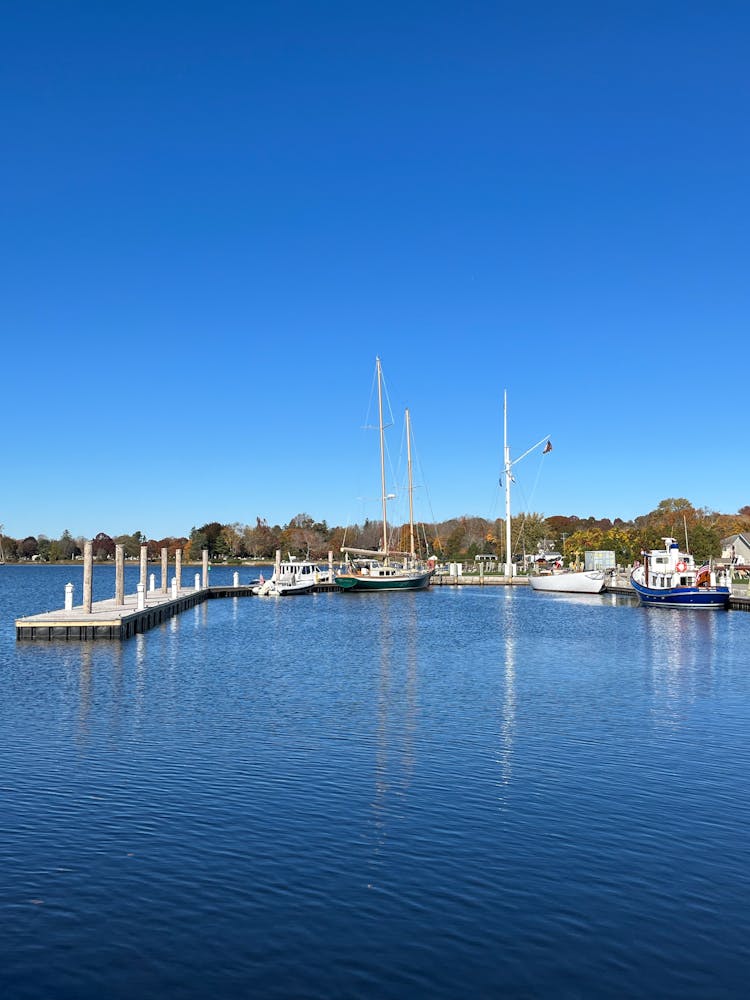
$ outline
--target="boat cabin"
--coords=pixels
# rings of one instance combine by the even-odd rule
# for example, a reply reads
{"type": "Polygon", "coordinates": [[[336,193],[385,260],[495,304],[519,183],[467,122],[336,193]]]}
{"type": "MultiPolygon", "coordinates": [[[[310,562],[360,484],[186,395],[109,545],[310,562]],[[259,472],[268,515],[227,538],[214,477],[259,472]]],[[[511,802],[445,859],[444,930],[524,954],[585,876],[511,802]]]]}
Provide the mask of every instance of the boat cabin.
{"type": "Polygon", "coordinates": [[[664,589],[678,587],[694,587],[702,584],[709,585],[711,575],[707,567],[696,568],[692,555],[680,552],[677,542],[672,538],[664,538],[665,548],[645,552],[644,581],[646,586],[656,589],[664,589]]]}
{"type": "Polygon", "coordinates": [[[352,568],[358,574],[364,576],[369,576],[376,579],[386,579],[395,577],[399,575],[398,567],[384,564],[376,560],[355,560],[352,568]]]}
{"type": "Polygon", "coordinates": [[[317,582],[320,574],[319,568],[315,564],[308,561],[300,561],[293,559],[279,563],[278,573],[274,573],[274,582],[284,583],[309,582],[317,582]]]}

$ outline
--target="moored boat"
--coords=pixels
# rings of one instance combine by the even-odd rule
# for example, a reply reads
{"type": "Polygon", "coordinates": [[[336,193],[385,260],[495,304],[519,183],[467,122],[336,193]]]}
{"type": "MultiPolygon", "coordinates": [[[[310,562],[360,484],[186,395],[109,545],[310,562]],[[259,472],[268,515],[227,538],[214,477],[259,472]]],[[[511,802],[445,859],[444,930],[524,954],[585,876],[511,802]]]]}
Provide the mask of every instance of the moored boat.
{"type": "Polygon", "coordinates": [[[381,495],[382,513],[382,548],[377,551],[342,546],[341,551],[348,560],[345,569],[334,575],[334,581],[344,592],[409,591],[426,589],[430,584],[434,571],[434,566],[423,568],[418,566],[415,548],[412,491],[411,435],[409,411],[405,414],[408,472],[410,553],[396,553],[389,550],[387,514],[387,501],[391,496],[386,493],[382,374],[381,362],[378,356],[376,363],[380,444],[381,495]],[[392,563],[392,555],[404,560],[402,564],[392,563]]]}
{"type": "Polygon", "coordinates": [[[631,573],[631,584],[643,605],[677,608],[687,607],[709,609],[725,609],[728,605],[731,592],[728,579],[723,573],[719,575],[708,565],[696,567],[692,554],[680,552],[675,538],[664,537],[664,549],[656,549],[645,552],[642,565],[636,566],[631,573]]]}
{"type": "Polygon", "coordinates": [[[553,572],[529,575],[528,579],[531,589],[537,591],[588,594],[599,594],[604,590],[606,581],[604,570],[580,571],[551,571],[553,572]]]}
{"type": "Polygon", "coordinates": [[[316,586],[323,582],[329,582],[328,573],[322,570],[314,563],[307,560],[298,560],[290,557],[287,561],[278,561],[270,579],[266,581],[262,579],[252,589],[257,596],[287,596],[300,595],[313,592],[316,586]]]}
{"type": "Polygon", "coordinates": [[[346,591],[355,591],[418,590],[427,588],[431,581],[433,570],[411,570],[380,563],[375,560],[358,561],[351,564],[348,569],[335,575],[335,583],[346,591]]]}

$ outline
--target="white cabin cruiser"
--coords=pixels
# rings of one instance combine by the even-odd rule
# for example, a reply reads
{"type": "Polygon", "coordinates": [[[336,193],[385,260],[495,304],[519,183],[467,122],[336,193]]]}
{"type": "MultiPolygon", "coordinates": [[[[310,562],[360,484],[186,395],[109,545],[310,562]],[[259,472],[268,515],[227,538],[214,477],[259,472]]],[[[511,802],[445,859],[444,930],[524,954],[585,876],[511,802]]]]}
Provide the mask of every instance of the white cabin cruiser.
{"type": "Polygon", "coordinates": [[[330,575],[328,570],[322,570],[314,563],[307,560],[300,560],[290,557],[287,561],[278,561],[270,579],[266,581],[262,579],[253,589],[253,593],[259,596],[290,596],[311,593],[318,584],[330,582],[330,575]]]}

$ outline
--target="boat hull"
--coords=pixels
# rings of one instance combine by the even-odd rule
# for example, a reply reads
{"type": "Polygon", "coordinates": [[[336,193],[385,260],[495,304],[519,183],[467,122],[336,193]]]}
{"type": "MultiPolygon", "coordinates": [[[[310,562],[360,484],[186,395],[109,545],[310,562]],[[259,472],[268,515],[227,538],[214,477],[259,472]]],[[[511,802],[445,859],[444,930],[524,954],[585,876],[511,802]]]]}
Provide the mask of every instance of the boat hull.
{"type": "Polygon", "coordinates": [[[655,606],[671,608],[691,608],[713,610],[722,610],[728,606],[730,595],[729,587],[694,587],[654,588],[646,587],[631,576],[631,584],[641,603],[646,606],[655,606]]]}
{"type": "Polygon", "coordinates": [[[424,573],[417,573],[385,578],[362,576],[355,574],[342,574],[334,576],[334,581],[343,591],[352,592],[404,591],[425,589],[429,586],[433,571],[428,571],[424,573]]]}
{"type": "Polygon", "coordinates": [[[597,594],[603,592],[605,585],[605,577],[603,572],[599,571],[563,573],[528,577],[530,587],[536,591],[569,593],[597,594]]]}
{"type": "Polygon", "coordinates": [[[276,592],[278,596],[292,596],[310,594],[314,592],[315,587],[314,583],[295,584],[286,585],[282,584],[276,586],[276,592]]]}

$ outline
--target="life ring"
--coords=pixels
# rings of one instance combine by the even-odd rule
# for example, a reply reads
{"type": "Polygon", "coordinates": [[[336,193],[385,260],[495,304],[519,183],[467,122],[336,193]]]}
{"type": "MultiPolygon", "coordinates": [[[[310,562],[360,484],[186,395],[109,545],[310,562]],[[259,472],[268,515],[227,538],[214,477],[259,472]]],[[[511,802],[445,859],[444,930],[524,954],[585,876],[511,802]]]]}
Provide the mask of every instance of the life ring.
{"type": "Polygon", "coordinates": [[[676,567],[677,572],[681,573],[685,571],[687,567],[685,562],[684,561],[681,561],[677,562],[676,567]]]}

